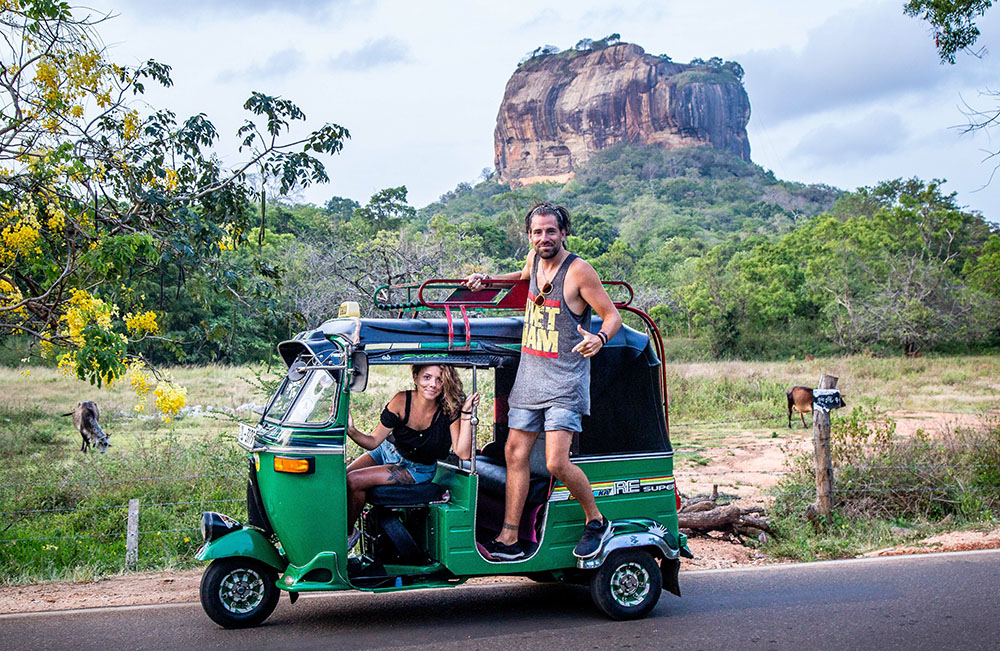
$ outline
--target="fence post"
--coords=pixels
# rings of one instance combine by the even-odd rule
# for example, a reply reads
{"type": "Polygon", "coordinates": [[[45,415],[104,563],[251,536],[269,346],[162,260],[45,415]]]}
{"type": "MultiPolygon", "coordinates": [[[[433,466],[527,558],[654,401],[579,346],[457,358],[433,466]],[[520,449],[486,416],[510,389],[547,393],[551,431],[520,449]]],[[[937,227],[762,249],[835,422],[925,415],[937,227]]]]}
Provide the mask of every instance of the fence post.
{"type": "MultiPolygon", "coordinates": [[[[832,510],[833,492],[834,484],[830,438],[831,425],[830,418],[830,412],[825,410],[819,410],[813,409],[813,435],[817,497],[816,511],[825,518],[829,518],[832,510]]],[[[836,388],[838,377],[822,374],[817,389],[832,389],[836,388]]]]}
{"type": "Polygon", "coordinates": [[[128,505],[126,544],[126,549],[125,560],[127,569],[134,571],[137,567],[138,545],[138,533],[139,499],[130,499],[128,505]]]}

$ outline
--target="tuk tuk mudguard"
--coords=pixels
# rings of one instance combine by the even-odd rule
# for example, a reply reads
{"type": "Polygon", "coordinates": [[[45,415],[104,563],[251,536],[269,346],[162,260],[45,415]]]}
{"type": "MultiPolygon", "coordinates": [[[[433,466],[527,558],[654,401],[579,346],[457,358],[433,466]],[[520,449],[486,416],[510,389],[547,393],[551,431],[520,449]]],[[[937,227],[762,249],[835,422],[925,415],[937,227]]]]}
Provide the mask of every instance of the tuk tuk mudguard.
{"type": "Polygon", "coordinates": [[[196,559],[200,561],[234,557],[246,557],[255,559],[272,567],[282,573],[288,564],[278,553],[274,546],[256,529],[242,528],[205,544],[196,554],[196,559]]]}
{"type": "Polygon", "coordinates": [[[616,520],[610,522],[611,534],[593,558],[577,560],[577,567],[586,570],[595,570],[601,566],[612,552],[620,549],[647,548],[660,559],[663,584],[663,589],[680,596],[678,577],[680,565],[679,556],[692,557],[686,546],[686,537],[679,533],[679,539],[675,539],[670,530],[654,520],[641,518],[616,520]]]}

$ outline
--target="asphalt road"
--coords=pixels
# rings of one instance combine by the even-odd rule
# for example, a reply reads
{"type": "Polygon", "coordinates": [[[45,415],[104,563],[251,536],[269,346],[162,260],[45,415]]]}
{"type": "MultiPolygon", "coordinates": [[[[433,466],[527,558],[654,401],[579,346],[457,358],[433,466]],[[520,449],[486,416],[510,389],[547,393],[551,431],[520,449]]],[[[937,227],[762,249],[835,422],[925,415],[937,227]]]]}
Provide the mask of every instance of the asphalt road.
{"type": "Polygon", "coordinates": [[[648,619],[632,622],[611,622],[597,613],[584,589],[556,585],[500,584],[385,594],[343,593],[301,598],[294,606],[284,597],[265,625],[252,630],[228,631],[216,627],[195,603],[0,616],[0,649],[257,649],[334,649],[381,648],[496,649],[506,651],[540,648],[574,651],[609,648],[706,650],[711,649],[805,649],[952,650],[1000,648],[1000,550],[990,551],[885,558],[728,570],[681,573],[682,599],[666,593],[648,619]]]}

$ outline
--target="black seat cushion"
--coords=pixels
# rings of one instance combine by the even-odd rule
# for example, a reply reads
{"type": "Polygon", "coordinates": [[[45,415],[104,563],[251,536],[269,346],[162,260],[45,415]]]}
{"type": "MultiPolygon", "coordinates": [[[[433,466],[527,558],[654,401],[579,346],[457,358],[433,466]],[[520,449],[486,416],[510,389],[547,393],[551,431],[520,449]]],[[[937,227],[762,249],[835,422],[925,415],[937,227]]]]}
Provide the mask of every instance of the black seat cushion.
{"type": "MultiPolygon", "coordinates": [[[[479,476],[479,488],[481,492],[489,494],[504,500],[506,495],[506,467],[495,459],[484,455],[476,455],[476,471],[479,476]]],[[[531,475],[529,482],[529,487],[526,504],[541,504],[548,499],[549,492],[550,478],[535,475],[531,475]]]]}
{"type": "Polygon", "coordinates": [[[409,506],[425,504],[440,500],[444,489],[439,485],[432,482],[424,482],[419,484],[409,485],[385,485],[373,487],[367,491],[367,502],[374,505],[395,506],[409,506]]]}

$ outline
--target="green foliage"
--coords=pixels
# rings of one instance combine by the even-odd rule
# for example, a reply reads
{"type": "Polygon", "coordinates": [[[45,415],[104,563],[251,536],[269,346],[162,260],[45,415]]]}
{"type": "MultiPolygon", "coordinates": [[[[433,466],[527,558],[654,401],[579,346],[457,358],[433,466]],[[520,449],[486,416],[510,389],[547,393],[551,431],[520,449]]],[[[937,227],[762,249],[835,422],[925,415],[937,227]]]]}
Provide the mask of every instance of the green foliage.
{"type": "Polygon", "coordinates": [[[992,0],[909,0],[904,6],[904,13],[909,16],[918,17],[928,22],[933,27],[935,44],[942,62],[955,64],[955,55],[958,51],[971,47],[978,39],[980,32],[975,23],[993,4],[992,0]]]}

